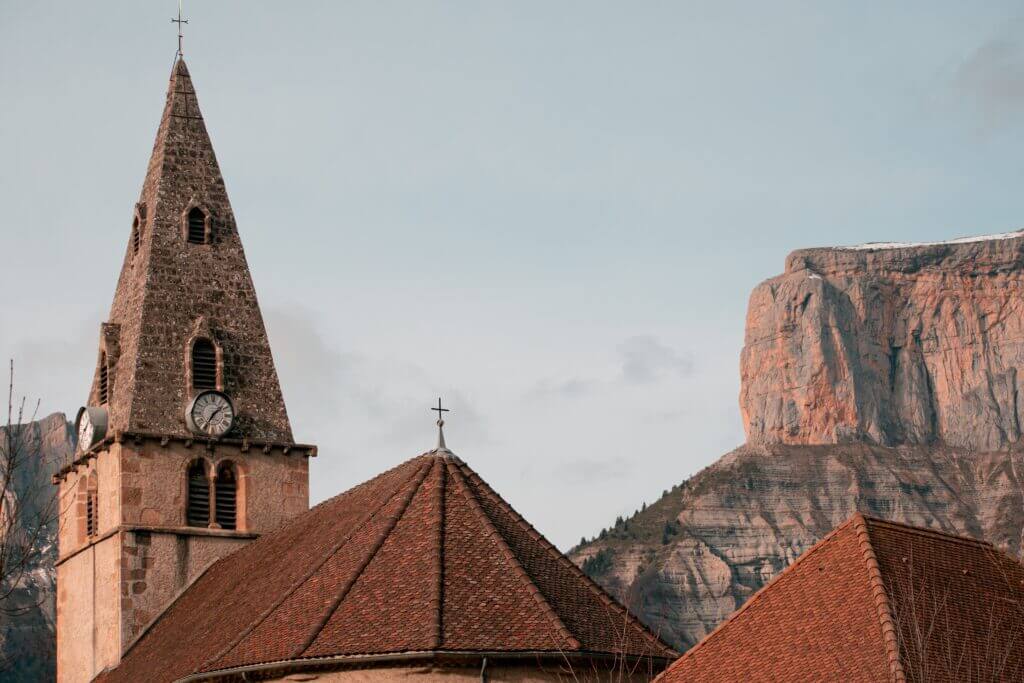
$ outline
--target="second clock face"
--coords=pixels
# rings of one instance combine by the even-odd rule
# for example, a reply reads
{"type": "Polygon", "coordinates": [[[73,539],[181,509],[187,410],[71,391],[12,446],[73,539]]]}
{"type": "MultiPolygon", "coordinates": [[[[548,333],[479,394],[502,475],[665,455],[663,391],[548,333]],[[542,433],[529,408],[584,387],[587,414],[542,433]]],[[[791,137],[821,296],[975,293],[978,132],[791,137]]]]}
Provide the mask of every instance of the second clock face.
{"type": "Polygon", "coordinates": [[[107,424],[107,413],[105,408],[95,406],[91,407],[81,407],[78,412],[76,428],[78,439],[77,447],[79,451],[83,453],[88,451],[106,436],[107,424]]]}
{"type": "Polygon", "coordinates": [[[200,394],[191,403],[188,414],[190,425],[196,433],[219,438],[227,434],[232,427],[235,415],[233,406],[229,398],[222,393],[214,391],[208,391],[200,394]]]}
{"type": "Polygon", "coordinates": [[[82,451],[87,451],[93,445],[94,430],[94,426],[89,418],[88,412],[86,410],[79,419],[78,430],[78,443],[82,451]]]}

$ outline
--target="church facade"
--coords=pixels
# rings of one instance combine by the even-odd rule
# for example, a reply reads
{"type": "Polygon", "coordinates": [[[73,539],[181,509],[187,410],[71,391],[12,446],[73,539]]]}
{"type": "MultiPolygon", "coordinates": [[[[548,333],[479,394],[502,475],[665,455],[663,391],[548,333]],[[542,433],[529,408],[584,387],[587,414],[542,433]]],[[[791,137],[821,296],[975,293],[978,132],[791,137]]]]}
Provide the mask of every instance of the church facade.
{"type": "Polygon", "coordinates": [[[108,321],[101,325],[92,387],[77,420],[80,447],[73,462],[56,474],[61,504],[57,574],[58,681],[293,680],[386,680],[406,675],[521,681],[575,679],[649,680],[676,654],[563,556],[443,444],[309,511],[308,462],[317,449],[294,441],[256,295],[224,184],[186,64],[178,58],[172,70],[166,103],[139,201],[133,210],[130,236],[108,321]]]}

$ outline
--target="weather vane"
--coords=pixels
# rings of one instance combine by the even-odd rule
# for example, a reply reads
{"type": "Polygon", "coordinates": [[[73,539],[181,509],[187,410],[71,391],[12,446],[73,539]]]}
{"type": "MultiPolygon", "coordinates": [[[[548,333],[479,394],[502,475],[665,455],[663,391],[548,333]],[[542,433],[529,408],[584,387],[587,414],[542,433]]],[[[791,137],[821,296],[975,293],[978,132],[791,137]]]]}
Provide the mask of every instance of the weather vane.
{"type": "Polygon", "coordinates": [[[439,431],[438,436],[438,441],[437,450],[447,450],[444,437],[443,430],[444,423],[443,414],[445,412],[450,412],[450,410],[443,408],[440,396],[438,399],[438,404],[436,408],[431,408],[431,410],[438,413],[438,418],[436,423],[439,431]]]}
{"type": "Polygon", "coordinates": [[[172,23],[178,24],[178,45],[177,56],[182,58],[183,54],[183,24],[187,24],[188,20],[182,18],[182,0],[178,0],[178,14],[176,19],[174,18],[171,19],[172,23]]]}

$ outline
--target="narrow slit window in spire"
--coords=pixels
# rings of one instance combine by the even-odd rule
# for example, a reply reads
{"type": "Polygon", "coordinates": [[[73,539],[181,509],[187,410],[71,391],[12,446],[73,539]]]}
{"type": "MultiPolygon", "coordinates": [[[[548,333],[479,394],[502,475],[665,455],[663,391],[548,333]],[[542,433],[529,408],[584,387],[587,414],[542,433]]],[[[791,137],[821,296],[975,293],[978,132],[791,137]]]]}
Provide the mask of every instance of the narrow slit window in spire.
{"type": "Polygon", "coordinates": [[[206,222],[206,215],[202,210],[197,207],[190,210],[187,217],[187,239],[189,243],[198,244],[203,244],[207,243],[206,222]]]}
{"type": "Polygon", "coordinates": [[[108,369],[107,356],[105,352],[101,352],[99,372],[99,401],[100,405],[104,405],[108,403],[109,396],[108,385],[108,369]]]}
{"type": "Polygon", "coordinates": [[[141,236],[141,229],[139,217],[136,217],[133,222],[132,231],[132,242],[133,254],[137,254],[140,248],[141,236]]]}
{"type": "Polygon", "coordinates": [[[197,392],[217,389],[217,356],[216,349],[211,341],[207,339],[196,339],[192,349],[192,389],[197,392]]]}

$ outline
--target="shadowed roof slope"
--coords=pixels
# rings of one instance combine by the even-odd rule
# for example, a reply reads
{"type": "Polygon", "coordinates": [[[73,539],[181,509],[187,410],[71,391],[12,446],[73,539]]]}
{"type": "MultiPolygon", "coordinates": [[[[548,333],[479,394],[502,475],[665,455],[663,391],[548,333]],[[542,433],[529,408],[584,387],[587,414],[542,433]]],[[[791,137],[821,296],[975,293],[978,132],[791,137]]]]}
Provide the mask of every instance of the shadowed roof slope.
{"type": "Polygon", "coordinates": [[[464,463],[445,451],[434,451],[411,460],[310,510],[277,530],[216,563],[187,590],[128,651],[119,667],[99,678],[104,681],[173,680],[199,673],[228,672],[253,665],[298,660],[314,666],[328,661],[364,663],[368,656],[473,653],[504,654],[529,653],[558,657],[600,654],[652,658],[652,671],[660,670],[676,653],[647,630],[540,535],[464,463]]]}
{"type": "Polygon", "coordinates": [[[819,542],[659,677],[656,683],[672,683],[733,680],[782,682],[814,680],[939,682],[1021,680],[1024,666],[1024,565],[985,542],[856,515],[819,542]]]}

